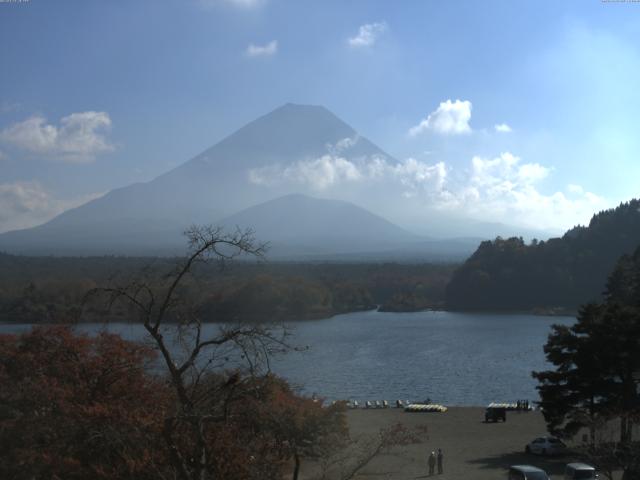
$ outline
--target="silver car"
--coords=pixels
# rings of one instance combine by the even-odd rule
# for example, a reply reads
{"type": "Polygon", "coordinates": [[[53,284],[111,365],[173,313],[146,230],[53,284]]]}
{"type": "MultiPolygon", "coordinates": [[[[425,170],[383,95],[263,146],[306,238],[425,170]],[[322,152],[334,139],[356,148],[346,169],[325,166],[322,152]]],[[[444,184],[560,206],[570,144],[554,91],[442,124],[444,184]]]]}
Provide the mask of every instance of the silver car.
{"type": "Polygon", "coordinates": [[[510,467],[509,471],[508,480],[551,480],[547,473],[543,470],[539,468],[529,465],[515,465],[510,467]]]}
{"type": "Polygon", "coordinates": [[[530,453],[544,455],[559,455],[566,452],[566,445],[561,441],[555,437],[549,436],[545,436],[537,438],[525,446],[525,452],[530,453]]]}

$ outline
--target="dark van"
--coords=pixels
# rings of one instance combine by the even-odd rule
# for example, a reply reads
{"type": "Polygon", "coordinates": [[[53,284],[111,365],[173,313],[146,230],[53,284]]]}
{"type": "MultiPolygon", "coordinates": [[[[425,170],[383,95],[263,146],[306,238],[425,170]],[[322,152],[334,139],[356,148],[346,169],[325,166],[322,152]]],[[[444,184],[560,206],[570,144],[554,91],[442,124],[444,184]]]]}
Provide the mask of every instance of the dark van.
{"type": "Polygon", "coordinates": [[[500,420],[506,423],[506,408],[502,407],[488,406],[485,411],[485,422],[496,422],[500,420]]]}

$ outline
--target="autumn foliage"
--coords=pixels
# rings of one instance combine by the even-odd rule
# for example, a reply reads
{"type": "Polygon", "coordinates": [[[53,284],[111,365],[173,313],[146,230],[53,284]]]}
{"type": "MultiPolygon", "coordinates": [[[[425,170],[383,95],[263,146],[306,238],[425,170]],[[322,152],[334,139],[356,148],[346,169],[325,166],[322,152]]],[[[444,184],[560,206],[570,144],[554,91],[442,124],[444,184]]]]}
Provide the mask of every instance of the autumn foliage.
{"type": "Polygon", "coordinates": [[[168,402],[167,391],[161,382],[145,373],[145,364],[153,358],[153,352],[148,348],[126,341],[115,335],[102,333],[93,338],[74,334],[69,327],[41,327],[20,336],[0,335],[0,452],[0,478],[63,478],[67,479],[96,478],[157,478],[150,466],[162,463],[162,456],[157,448],[157,433],[168,402]]]}
{"type": "MultiPolygon", "coordinates": [[[[169,381],[151,374],[150,364],[155,358],[154,351],[145,346],[123,340],[119,336],[103,332],[94,337],[77,334],[69,326],[38,327],[23,335],[0,335],[0,479],[117,479],[174,478],[178,476],[164,437],[166,423],[176,416],[176,400],[169,381]]],[[[207,415],[204,434],[208,458],[205,478],[226,479],[276,479],[300,465],[300,459],[321,453],[324,443],[347,436],[343,404],[325,408],[321,402],[297,395],[286,382],[270,374],[257,377],[243,376],[230,372],[211,372],[191,386],[195,398],[200,398],[198,408],[207,415]]],[[[187,423],[177,423],[174,432],[174,442],[182,453],[194,450],[194,438],[187,423]]]]}

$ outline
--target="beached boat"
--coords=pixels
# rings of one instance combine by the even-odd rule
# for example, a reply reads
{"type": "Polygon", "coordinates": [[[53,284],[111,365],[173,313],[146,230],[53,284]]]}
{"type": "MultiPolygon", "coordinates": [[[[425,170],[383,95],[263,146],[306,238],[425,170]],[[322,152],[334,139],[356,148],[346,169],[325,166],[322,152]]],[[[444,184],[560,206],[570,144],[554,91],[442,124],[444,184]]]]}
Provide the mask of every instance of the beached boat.
{"type": "Polygon", "coordinates": [[[413,403],[405,406],[404,411],[407,412],[423,412],[432,413],[430,412],[439,413],[443,413],[447,411],[447,407],[437,404],[425,404],[413,403]]]}

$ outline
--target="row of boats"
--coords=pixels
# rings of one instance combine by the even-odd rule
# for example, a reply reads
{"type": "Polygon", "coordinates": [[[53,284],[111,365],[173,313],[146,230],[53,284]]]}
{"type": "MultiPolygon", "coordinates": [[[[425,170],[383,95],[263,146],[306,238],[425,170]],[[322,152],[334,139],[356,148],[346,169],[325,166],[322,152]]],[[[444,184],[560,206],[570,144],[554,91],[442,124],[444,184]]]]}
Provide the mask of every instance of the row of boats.
{"type": "Polygon", "coordinates": [[[527,401],[517,401],[519,402],[507,403],[501,403],[493,402],[489,404],[487,408],[501,408],[510,411],[528,411],[533,410],[533,406],[527,401]]]}
{"type": "MultiPolygon", "coordinates": [[[[447,411],[447,407],[439,404],[435,404],[428,401],[421,403],[413,403],[408,401],[396,400],[394,404],[395,408],[402,408],[407,412],[432,412],[443,413],[447,411]]],[[[501,403],[493,402],[488,405],[487,409],[502,409],[512,411],[530,411],[532,408],[528,401],[520,401],[512,403],[501,403]]],[[[391,408],[389,402],[385,400],[376,400],[374,401],[366,401],[361,404],[357,401],[351,401],[347,402],[347,406],[352,409],[365,408],[363,409],[391,408]]]]}
{"type": "MultiPolygon", "coordinates": [[[[395,408],[402,408],[407,412],[437,412],[442,413],[447,411],[447,407],[438,404],[428,403],[412,403],[407,400],[406,401],[400,400],[395,400],[395,408]]],[[[384,408],[390,408],[389,402],[385,400],[377,400],[373,401],[367,401],[361,404],[357,401],[351,401],[347,402],[347,407],[354,409],[363,408],[367,409],[384,408]]]]}

